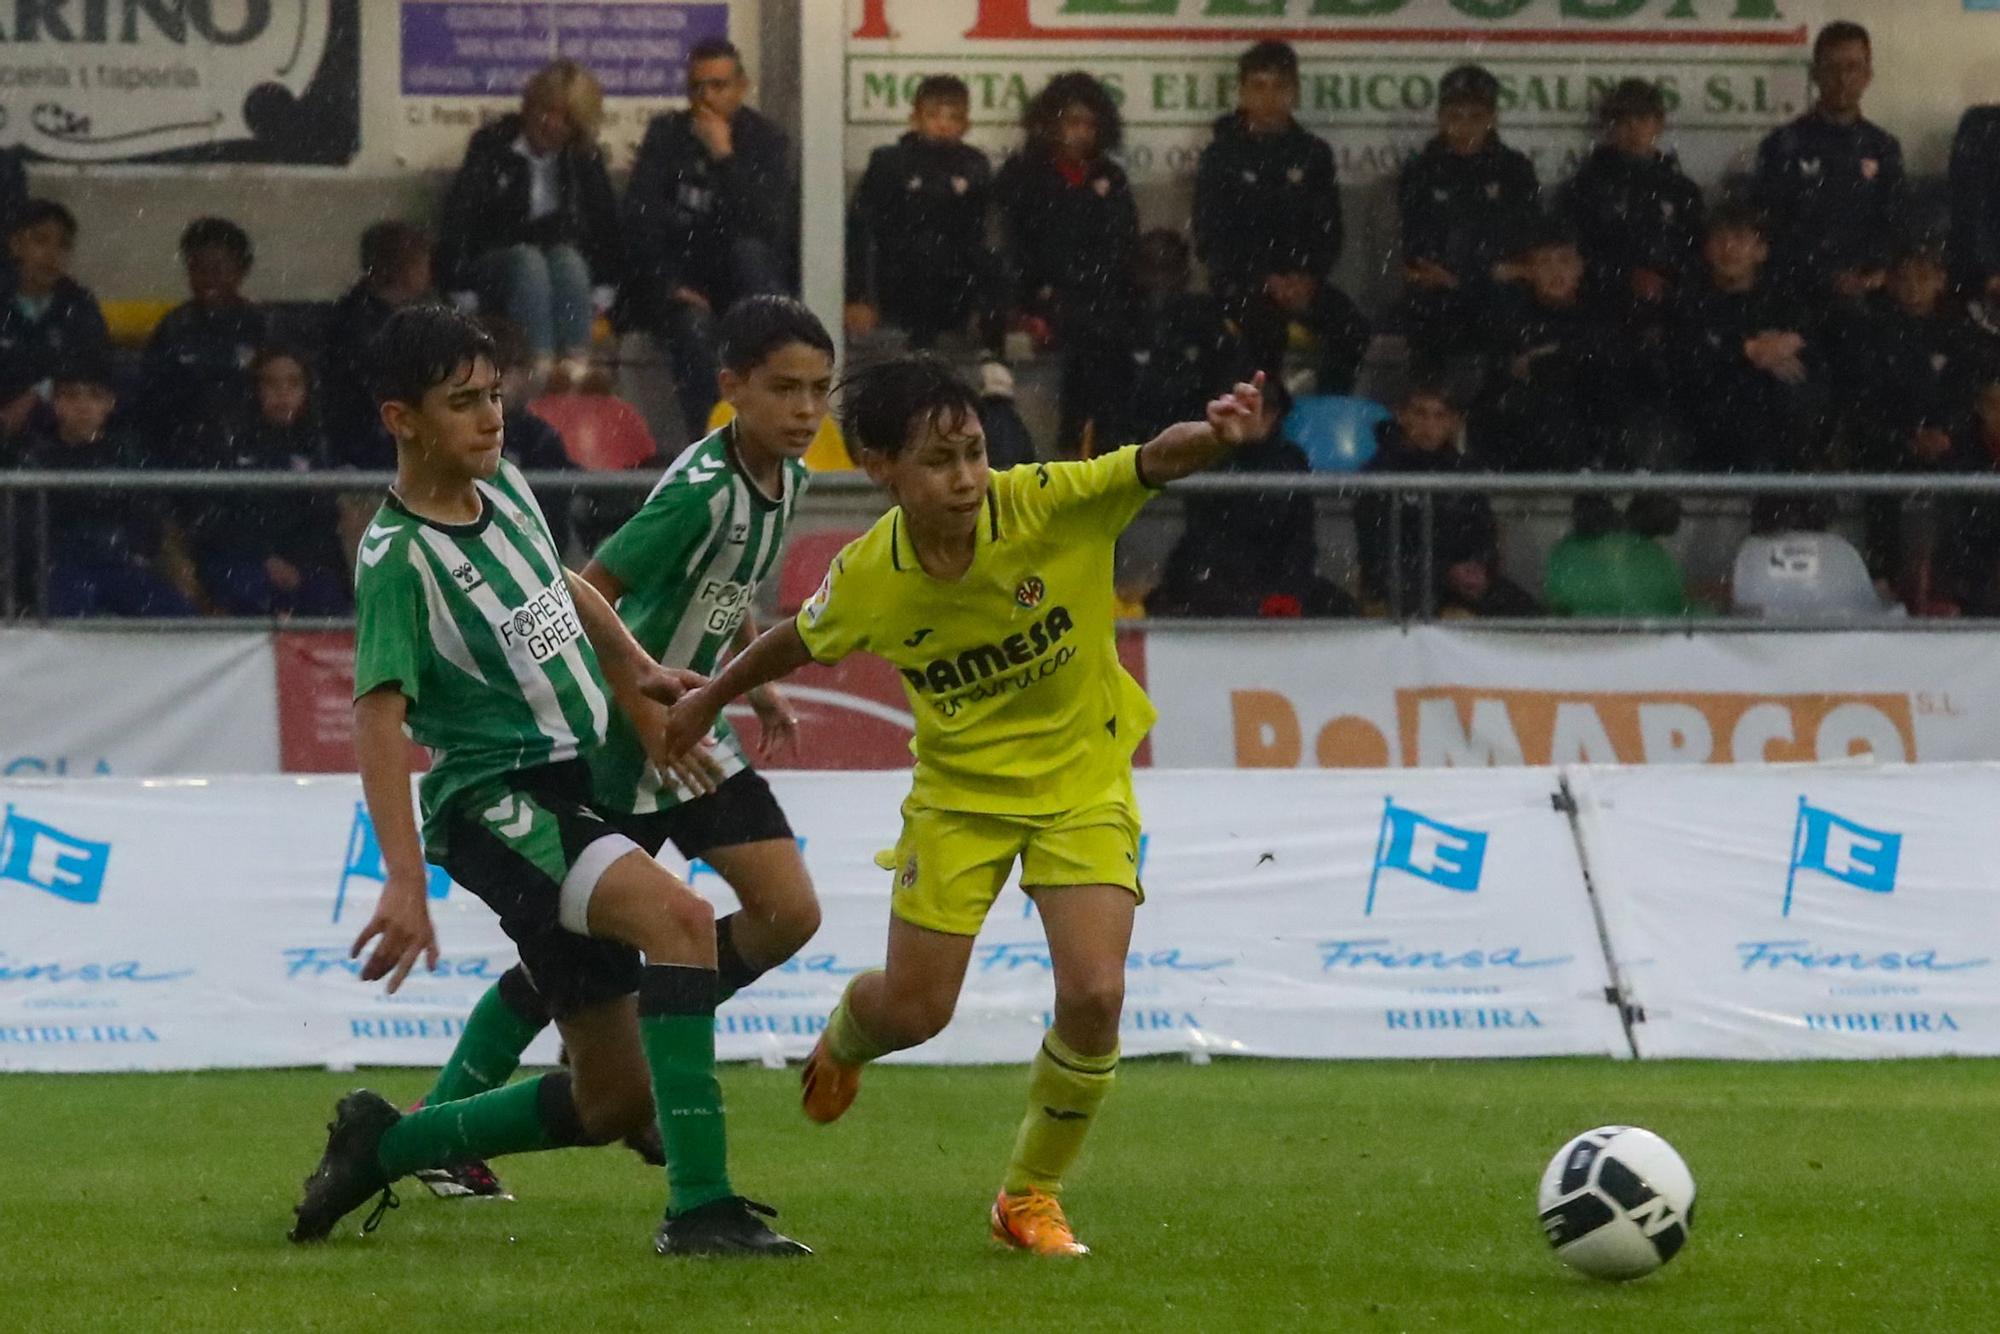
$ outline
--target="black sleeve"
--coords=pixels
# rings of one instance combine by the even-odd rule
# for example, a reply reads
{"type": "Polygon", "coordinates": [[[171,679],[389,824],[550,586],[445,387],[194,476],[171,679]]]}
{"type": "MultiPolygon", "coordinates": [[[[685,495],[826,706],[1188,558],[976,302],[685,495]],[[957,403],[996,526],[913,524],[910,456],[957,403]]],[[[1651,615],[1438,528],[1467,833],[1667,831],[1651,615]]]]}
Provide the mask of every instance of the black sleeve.
{"type": "Polygon", "coordinates": [[[875,286],[871,263],[875,233],[874,223],[884,206],[880,184],[886,173],[886,148],[878,148],[872,153],[852,198],[848,213],[845,243],[845,299],[850,303],[875,300],[875,286]]]}
{"type": "Polygon", "coordinates": [[[679,169],[672,146],[670,117],[663,115],[651,120],[637,154],[622,210],[628,279],[645,287],[648,300],[660,298],[675,285],[689,230],[686,219],[680,215],[676,200],[679,169]]]}
{"type": "Polygon", "coordinates": [[[740,231],[775,245],[782,245],[790,232],[788,207],[792,198],[787,160],[788,145],[782,133],[757,121],[746,121],[744,127],[756,126],[755,131],[741,135],[730,158],[718,164],[722,192],[727,197],[729,216],[740,231]]]}
{"type": "Polygon", "coordinates": [[[437,286],[444,292],[464,290],[472,285],[470,265],[479,256],[474,239],[483,232],[484,215],[491,203],[485,197],[483,163],[479,161],[477,139],[468,146],[466,154],[448,189],[438,226],[435,262],[437,286]]]}
{"type": "Polygon", "coordinates": [[[1214,276],[1235,278],[1235,256],[1229,254],[1229,242],[1232,235],[1224,176],[1226,171],[1219,142],[1213,139],[1199,154],[1194,188],[1191,219],[1192,238],[1196,257],[1214,276]]]}
{"type": "Polygon", "coordinates": [[[593,150],[579,156],[576,172],[583,247],[595,284],[619,286],[625,279],[625,259],[623,237],[619,223],[617,203],[602,151],[593,150]]]}
{"type": "Polygon", "coordinates": [[[1311,246],[1308,262],[1314,275],[1325,278],[1338,262],[1344,246],[1344,219],[1337,164],[1330,146],[1315,137],[1312,168],[1309,175],[1312,185],[1309,197],[1312,214],[1309,238],[1311,246]]]}

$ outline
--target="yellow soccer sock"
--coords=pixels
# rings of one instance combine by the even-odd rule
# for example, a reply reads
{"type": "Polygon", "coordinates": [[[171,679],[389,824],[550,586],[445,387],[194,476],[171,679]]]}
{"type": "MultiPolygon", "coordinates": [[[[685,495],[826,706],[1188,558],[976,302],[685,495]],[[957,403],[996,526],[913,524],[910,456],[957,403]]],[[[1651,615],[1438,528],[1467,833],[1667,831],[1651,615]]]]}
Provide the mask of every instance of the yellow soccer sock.
{"type": "Polygon", "coordinates": [[[840,1001],[830,1015],[825,1032],[826,1048],[833,1060],[844,1065],[861,1065],[887,1054],[889,1049],[870,1037],[856,1021],[851,1011],[850,1002],[855,987],[868,972],[856,976],[848,985],[840,1001]]]}
{"type": "Polygon", "coordinates": [[[1014,1195],[1031,1189],[1058,1195],[1064,1176],[1077,1157],[1096,1114],[1113,1081],[1119,1056],[1117,1048],[1106,1054],[1086,1056],[1071,1050],[1052,1029],[1032,1062],[1028,1109],[1017,1134],[1014,1150],[1003,1183],[1003,1190],[1014,1195]]]}

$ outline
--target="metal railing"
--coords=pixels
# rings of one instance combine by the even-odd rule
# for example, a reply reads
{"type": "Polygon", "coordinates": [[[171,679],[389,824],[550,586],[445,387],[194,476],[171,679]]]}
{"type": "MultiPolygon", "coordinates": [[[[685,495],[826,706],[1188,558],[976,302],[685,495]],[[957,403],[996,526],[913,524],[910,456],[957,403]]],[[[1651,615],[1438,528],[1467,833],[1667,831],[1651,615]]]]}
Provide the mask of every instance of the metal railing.
{"type": "MultiPolygon", "coordinates": [[[[1657,495],[1745,500],[1760,496],[2000,498],[2000,475],[1990,474],[1455,474],[1219,473],[1200,475],[1170,485],[1169,495],[1260,492],[1303,494],[1322,502],[1377,494],[1417,502],[1420,552],[1419,607],[1404,606],[1401,575],[1388,580],[1389,619],[1401,623],[1436,617],[1436,504],[1438,496],[1475,495],[1496,498],[1657,495]]],[[[395,480],[392,471],[256,472],[0,470],[0,616],[11,621],[23,613],[17,594],[23,523],[30,535],[36,594],[28,614],[46,620],[51,531],[50,497],[67,492],[110,490],[170,494],[299,492],[333,494],[385,491],[395,480]]],[[[1854,628],[1853,620],[1768,622],[1669,620],[1589,621],[1565,618],[1519,618],[1482,624],[1504,630],[1683,630],[1697,623],[1713,628],[1779,630],[1854,628]]],[[[539,493],[558,496],[624,496],[642,498],[658,480],[652,469],[627,472],[532,471],[526,478],[539,493]]],[[[886,506],[886,498],[860,473],[817,474],[799,512],[808,517],[838,497],[845,512],[886,506]]],[[[1389,506],[1389,568],[1400,572],[1406,541],[1404,503],[1389,506]]],[[[1911,619],[1902,628],[1943,631],[1980,626],[1981,622],[1951,619],[1911,619]]],[[[263,618],[203,618],[205,626],[269,625],[263,618]]],[[[286,621],[290,627],[319,628],[352,624],[347,618],[286,621]]]]}

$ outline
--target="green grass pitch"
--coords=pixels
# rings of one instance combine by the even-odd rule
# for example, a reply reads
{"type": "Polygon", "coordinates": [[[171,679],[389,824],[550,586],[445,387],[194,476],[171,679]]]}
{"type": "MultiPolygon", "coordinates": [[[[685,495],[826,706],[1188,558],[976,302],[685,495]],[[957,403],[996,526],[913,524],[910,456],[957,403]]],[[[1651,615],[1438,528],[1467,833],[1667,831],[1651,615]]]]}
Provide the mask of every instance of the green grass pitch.
{"type": "Polygon", "coordinates": [[[799,1263],[661,1261],[648,1245],[664,1197],[660,1180],[623,1149],[574,1151],[500,1163],[518,1203],[437,1201],[412,1182],[377,1234],[359,1238],[357,1213],[328,1244],[300,1249],[283,1240],[299,1181],[317,1157],[332,1100],[362,1082],[402,1102],[423,1090],[423,1071],[293,1072],[147,1076],[0,1076],[0,1330],[427,1330],[991,1329],[1680,1330],[1943,1330],[1996,1328],[2000,1215],[1992,1197],[2000,1068],[1989,1062],[1770,1065],[1573,1061],[1456,1063],[1128,1062],[1068,1195],[1073,1220],[1097,1253],[1083,1262],[1042,1263],[992,1247],[983,1220],[1023,1097],[1024,1070],[873,1069],[854,1112],[832,1128],[807,1124],[796,1109],[796,1071],[726,1070],[737,1188],[782,1207],[781,1226],[819,1250],[799,1263]],[[1667,1136],[1692,1164],[1701,1192],[1691,1245],[1660,1275],[1619,1287],[1566,1272],[1540,1238],[1532,1196],[1545,1159],[1573,1132],[1613,1121],[1644,1124],[1667,1136]]]}

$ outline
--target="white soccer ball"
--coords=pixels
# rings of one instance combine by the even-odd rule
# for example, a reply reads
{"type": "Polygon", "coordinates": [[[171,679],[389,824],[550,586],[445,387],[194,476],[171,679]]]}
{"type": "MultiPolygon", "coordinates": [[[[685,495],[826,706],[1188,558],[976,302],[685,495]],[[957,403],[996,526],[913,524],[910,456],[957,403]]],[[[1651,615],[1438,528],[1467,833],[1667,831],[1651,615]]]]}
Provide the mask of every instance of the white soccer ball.
{"type": "Polygon", "coordinates": [[[1541,1223],[1553,1247],[1565,1262],[1596,1278],[1628,1281],[1659,1269],[1682,1248],[1692,1227],[1696,1187],[1688,1167],[1672,1146],[1656,1134],[1638,1127],[1608,1126],[1590,1130],[1567,1143],[1550,1162],[1539,1185],[1538,1206],[1541,1223]]]}

